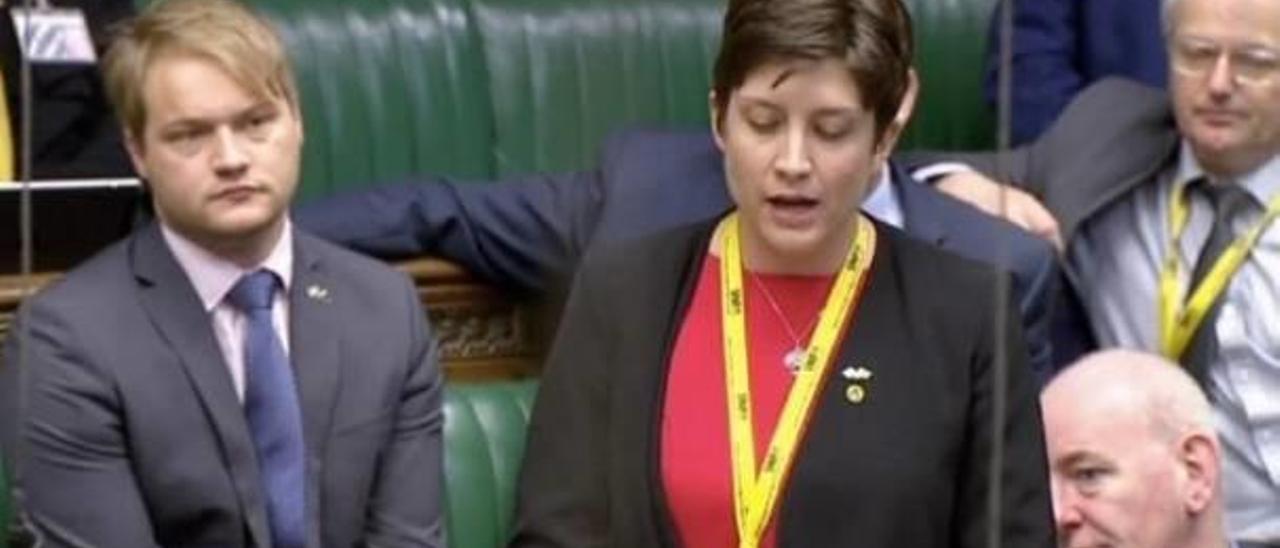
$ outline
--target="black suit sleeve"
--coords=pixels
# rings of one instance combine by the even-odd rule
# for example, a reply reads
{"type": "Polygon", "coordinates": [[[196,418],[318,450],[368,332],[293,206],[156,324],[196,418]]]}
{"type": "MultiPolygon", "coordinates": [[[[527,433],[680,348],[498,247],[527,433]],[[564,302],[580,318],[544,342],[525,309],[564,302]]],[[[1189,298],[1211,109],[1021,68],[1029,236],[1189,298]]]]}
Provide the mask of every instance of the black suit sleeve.
{"type": "Polygon", "coordinates": [[[556,279],[572,272],[595,228],[603,202],[604,186],[598,171],[536,176],[505,181],[461,183],[440,178],[425,178],[398,184],[385,185],[302,204],[294,211],[295,222],[316,235],[364,253],[389,259],[434,255],[455,261],[486,281],[518,291],[543,292],[555,287],[556,279]]]}
{"type": "Polygon", "coordinates": [[[1021,323],[1029,357],[1029,367],[1034,373],[1037,386],[1044,386],[1063,362],[1055,361],[1059,354],[1052,322],[1055,315],[1055,308],[1062,299],[1061,292],[1062,271],[1052,251],[1047,251],[1041,260],[1025,271],[1031,275],[1022,280],[1014,276],[1015,291],[1011,294],[1018,299],[1017,308],[1021,316],[1021,323]]]}
{"type": "Polygon", "coordinates": [[[1036,387],[1027,365],[1022,333],[1015,313],[1011,308],[1006,311],[1003,330],[997,332],[993,313],[985,313],[977,325],[981,325],[978,349],[971,362],[972,390],[970,421],[967,427],[966,446],[958,487],[956,530],[953,535],[958,545],[967,548],[987,547],[991,520],[989,496],[993,457],[997,458],[1000,477],[998,529],[1003,546],[1048,548],[1054,545],[1045,445],[1036,387]],[[1002,372],[997,366],[998,359],[1007,363],[1002,372]],[[1001,403],[996,396],[1002,389],[1006,397],[1001,403]],[[999,426],[992,420],[999,416],[999,426]]]}
{"type": "Polygon", "coordinates": [[[148,513],[129,462],[129,449],[122,421],[123,410],[112,376],[94,364],[91,351],[77,346],[77,334],[68,310],[58,309],[37,298],[33,300],[11,332],[0,371],[0,440],[4,445],[5,461],[14,467],[16,509],[41,547],[157,547],[148,513]]]}
{"type": "Polygon", "coordinates": [[[516,530],[511,546],[519,547],[594,547],[606,545],[609,532],[606,469],[608,462],[609,387],[610,351],[612,336],[607,312],[599,308],[602,302],[594,297],[593,280],[603,279],[604,271],[594,271],[587,265],[580,274],[571,294],[558,336],[546,366],[532,415],[527,448],[518,484],[516,530]]]}

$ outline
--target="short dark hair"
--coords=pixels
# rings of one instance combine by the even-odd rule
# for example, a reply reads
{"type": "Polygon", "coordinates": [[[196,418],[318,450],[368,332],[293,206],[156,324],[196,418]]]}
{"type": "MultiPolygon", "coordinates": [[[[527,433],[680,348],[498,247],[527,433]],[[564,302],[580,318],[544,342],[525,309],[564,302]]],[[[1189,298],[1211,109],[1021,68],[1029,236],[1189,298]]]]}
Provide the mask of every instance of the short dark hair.
{"type": "Polygon", "coordinates": [[[900,0],[730,0],[724,19],[721,43],[713,74],[714,105],[719,119],[723,120],[731,93],[741,85],[752,71],[770,62],[797,59],[817,60],[837,57],[844,61],[860,91],[864,107],[873,112],[877,135],[881,135],[895,115],[908,89],[913,51],[913,40],[910,16],[900,0]]]}

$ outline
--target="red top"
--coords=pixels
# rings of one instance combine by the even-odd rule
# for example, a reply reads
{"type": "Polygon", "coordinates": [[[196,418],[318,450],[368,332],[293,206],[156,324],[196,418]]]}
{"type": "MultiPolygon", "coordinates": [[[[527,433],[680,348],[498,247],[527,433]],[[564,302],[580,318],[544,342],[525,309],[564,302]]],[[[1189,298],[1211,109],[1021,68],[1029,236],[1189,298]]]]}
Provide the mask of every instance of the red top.
{"type": "MultiPolygon", "coordinates": [[[[720,259],[709,254],[704,263],[686,316],[678,334],[669,369],[662,418],[661,459],[663,488],[678,535],[683,546],[703,548],[737,548],[737,536],[733,513],[732,476],[722,336],[720,259]]],[[[807,343],[835,276],[807,276],[744,273],[743,278],[756,457],[759,462],[764,456],[793,380],[782,359],[796,345],[760,286],[764,284],[802,343],[807,343]]],[[[776,519],[771,519],[760,547],[776,547],[776,519]]]]}

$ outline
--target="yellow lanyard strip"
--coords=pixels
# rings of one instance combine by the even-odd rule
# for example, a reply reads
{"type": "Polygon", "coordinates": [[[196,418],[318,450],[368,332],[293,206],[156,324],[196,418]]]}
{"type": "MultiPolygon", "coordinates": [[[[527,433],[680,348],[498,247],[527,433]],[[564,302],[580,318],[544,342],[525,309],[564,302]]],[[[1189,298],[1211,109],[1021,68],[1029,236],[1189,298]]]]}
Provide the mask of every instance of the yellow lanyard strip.
{"type": "Polygon", "coordinates": [[[1184,301],[1184,289],[1180,280],[1180,267],[1178,243],[1189,219],[1190,209],[1184,194],[1186,184],[1173,189],[1170,210],[1170,238],[1160,276],[1160,296],[1159,309],[1161,333],[1161,352],[1173,361],[1181,358],[1212,305],[1223,292],[1234,274],[1242,265],[1264,231],[1280,213],[1280,195],[1270,202],[1262,219],[1249,230],[1234,240],[1215,262],[1202,281],[1195,288],[1187,288],[1184,301]]]}
{"type": "Polygon", "coordinates": [[[757,548],[772,514],[784,477],[788,471],[809,412],[833,356],[834,347],[839,340],[850,311],[858,301],[875,250],[876,232],[872,223],[861,216],[856,224],[852,245],[821,311],[819,322],[786,400],[757,477],[749,371],[741,256],[737,213],[732,213],[721,222],[721,276],[724,352],[733,478],[734,512],[740,548],[757,548]]]}

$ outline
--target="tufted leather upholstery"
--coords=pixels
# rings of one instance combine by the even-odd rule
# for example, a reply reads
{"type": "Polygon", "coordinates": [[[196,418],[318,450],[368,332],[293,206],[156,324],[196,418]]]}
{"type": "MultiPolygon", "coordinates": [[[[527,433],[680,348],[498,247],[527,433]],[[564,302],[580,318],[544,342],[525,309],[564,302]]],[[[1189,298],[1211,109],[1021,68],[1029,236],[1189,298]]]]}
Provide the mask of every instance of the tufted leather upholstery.
{"type": "Polygon", "coordinates": [[[917,48],[915,62],[921,78],[921,96],[911,125],[899,146],[906,148],[955,149],[989,149],[994,143],[994,118],[985,105],[982,88],[987,27],[997,0],[905,0],[913,18],[917,48]]]}
{"type": "Polygon", "coordinates": [[[447,385],[445,399],[445,468],[447,499],[449,544],[455,548],[493,548],[505,545],[512,523],[516,478],[523,453],[526,430],[536,389],[536,381],[529,380],[475,383],[456,383],[447,385]]]}
{"type": "Polygon", "coordinates": [[[474,179],[491,176],[491,123],[485,68],[464,0],[259,0],[255,4],[278,24],[295,68],[306,129],[301,195],[331,194],[350,184],[401,177],[413,173],[439,173],[474,179]]]}
{"type": "Polygon", "coordinates": [[[498,174],[579,169],[594,163],[598,142],[611,130],[637,123],[691,125],[706,125],[711,64],[719,36],[723,0],[472,0],[476,24],[482,38],[489,75],[495,126],[495,161],[498,174]]]}
{"type": "MultiPolygon", "coordinates": [[[[251,0],[276,20],[282,30],[298,74],[307,133],[302,195],[323,195],[353,184],[425,173],[481,178],[521,173],[582,169],[594,164],[598,143],[606,133],[627,125],[705,125],[711,68],[718,42],[724,0],[303,0],[251,0]]],[[[924,85],[915,120],[904,139],[904,148],[983,149],[992,143],[993,123],[980,95],[985,32],[995,0],[906,0],[916,23],[917,62],[924,85]]]]}

